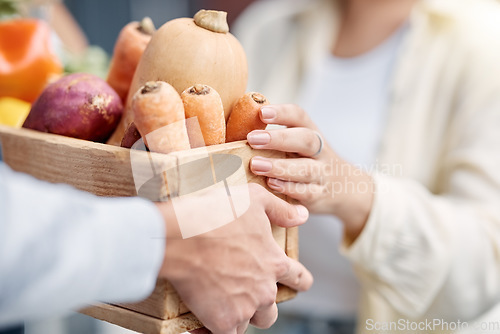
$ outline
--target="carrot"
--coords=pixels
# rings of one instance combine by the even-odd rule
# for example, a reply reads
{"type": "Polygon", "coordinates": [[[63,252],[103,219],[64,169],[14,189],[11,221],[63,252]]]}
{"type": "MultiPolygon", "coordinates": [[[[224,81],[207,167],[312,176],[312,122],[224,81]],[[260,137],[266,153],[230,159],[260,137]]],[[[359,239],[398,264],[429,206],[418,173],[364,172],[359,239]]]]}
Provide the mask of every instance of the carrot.
{"type": "Polygon", "coordinates": [[[188,132],[191,142],[191,147],[207,146],[225,143],[226,126],[223,106],[221,98],[217,91],[208,85],[197,84],[184,90],[181,96],[184,105],[185,115],[188,120],[188,132]],[[188,119],[193,117],[197,117],[197,123],[195,124],[188,119]],[[199,134],[200,128],[202,136],[199,134]]]}
{"type": "Polygon", "coordinates": [[[262,122],[259,116],[259,112],[262,106],[270,104],[269,103],[265,96],[259,93],[253,92],[249,92],[244,95],[237,101],[232,110],[227,123],[227,133],[226,142],[229,142],[241,140],[245,140],[248,133],[254,130],[262,130],[266,128],[266,124],[262,122]]]}
{"type": "Polygon", "coordinates": [[[150,151],[162,153],[169,153],[173,151],[185,150],[190,148],[189,139],[186,128],[184,112],[182,100],[177,92],[170,84],[160,81],[151,81],[142,86],[134,95],[132,99],[131,105],[134,116],[134,122],[150,151]]]}
{"type": "Polygon", "coordinates": [[[141,22],[131,22],[123,27],[119,35],[115,44],[107,79],[108,84],[117,92],[124,104],[125,104],[134,73],[141,57],[155,30],[154,24],[149,17],[145,17],[141,22]]]}

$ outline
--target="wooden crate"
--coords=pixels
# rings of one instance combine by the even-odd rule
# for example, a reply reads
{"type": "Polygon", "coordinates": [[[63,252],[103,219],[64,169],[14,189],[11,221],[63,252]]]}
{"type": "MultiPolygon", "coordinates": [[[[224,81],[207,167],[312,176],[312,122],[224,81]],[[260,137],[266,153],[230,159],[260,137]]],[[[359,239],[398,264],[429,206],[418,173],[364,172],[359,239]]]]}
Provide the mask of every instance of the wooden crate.
{"type": "MultiPolygon", "coordinates": [[[[14,129],[0,125],[0,141],[2,145],[4,161],[14,170],[30,174],[39,179],[55,183],[64,183],[100,196],[137,196],[131,163],[131,151],[128,149],[24,129],[14,129]]],[[[180,333],[203,326],[189,311],[182,302],[170,283],[163,279],[159,279],[152,295],[140,303],[115,305],[105,304],[95,305],[80,311],[85,314],[142,333],[161,334],[180,333]]],[[[252,156],[259,155],[267,157],[284,157],[284,153],[274,151],[254,150],[244,141],[236,142],[162,155],[141,151],[134,151],[133,159],[135,171],[139,168],[151,169],[151,158],[154,157],[155,165],[163,170],[174,169],[186,163],[207,155],[212,157],[218,154],[232,154],[241,158],[245,179],[238,181],[258,183],[266,187],[265,180],[249,172],[249,161],[252,156]]],[[[273,234],[277,242],[291,258],[298,259],[298,228],[284,229],[273,225],[273,234]]],[[[284,286],[279,286],[277,301],[281,302],[293,298],[296,292],[284,286]]],[[[161,188],[162,196],[167,196],[170,188],[178,187],[170,178],[163,180],[167,187],[161,188]]]]}

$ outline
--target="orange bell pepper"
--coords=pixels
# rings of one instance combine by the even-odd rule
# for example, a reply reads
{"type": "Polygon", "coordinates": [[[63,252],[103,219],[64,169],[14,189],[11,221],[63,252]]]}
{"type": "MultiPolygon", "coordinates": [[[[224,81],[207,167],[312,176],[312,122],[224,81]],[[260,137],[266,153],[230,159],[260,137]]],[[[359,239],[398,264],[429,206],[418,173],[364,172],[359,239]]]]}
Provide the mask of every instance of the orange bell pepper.
{"type": "Polygon", "coordinates": [[[39,96],[52,76],[61,74],[63,69],[61,63],[57,57],[52,51],[50,43],[50,36],[51,30],[47,23],[37,19],[24,18],[9,20],[0,22],[0,96],[8,96],[18,98],[31,103],[39,96]]]}

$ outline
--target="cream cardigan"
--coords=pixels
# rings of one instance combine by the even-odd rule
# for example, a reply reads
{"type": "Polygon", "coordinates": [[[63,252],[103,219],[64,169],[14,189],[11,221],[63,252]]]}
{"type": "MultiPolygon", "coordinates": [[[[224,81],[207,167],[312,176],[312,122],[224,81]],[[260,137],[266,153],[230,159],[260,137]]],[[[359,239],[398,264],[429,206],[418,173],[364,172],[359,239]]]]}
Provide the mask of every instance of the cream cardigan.
{"type": "MultiPolygon", "coordinates": [[[[362,287],[358,332],[376,333],[390,326],[398,332],[419,332],[414,328],[419,325],[422,332],[446,333],[445,320],[449,329],[464,328],[464,320],[472,328],[472,321],[497,303],[500,296],[500,7],[496,2],[487,0],[423,0],[416,5],[410,17],[410,30],[399,57],[389,98],[389,116],[377,160],[378,166],[391,166],[397,175],[388,175],[382,171],[373,173],[377,189],[371,215],[363,231],[354,244],[341,250],[353,263],[362,287]]],[[[274,103],[294,102],[304,70],[329,51],[337,30],[338,16],[333,0],[269,0],[256,3],[241,16],[233,30],[245,48],[249,61],[249,89],[261,91],[274,103]]]]}

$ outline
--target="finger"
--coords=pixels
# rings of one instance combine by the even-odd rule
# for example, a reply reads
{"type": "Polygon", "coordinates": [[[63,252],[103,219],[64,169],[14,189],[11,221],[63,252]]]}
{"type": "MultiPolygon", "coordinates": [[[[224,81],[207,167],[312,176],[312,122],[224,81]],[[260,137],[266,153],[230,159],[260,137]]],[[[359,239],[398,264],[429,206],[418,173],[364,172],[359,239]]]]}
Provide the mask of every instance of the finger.
{"type": "Polygon", "coordinates": [[[270,188],[274,190],[297,200],[301,202],[306,203],[313,201],[319,197],[324,197],[327,189],[324,185],[313,183],[304,183],[289,181],[285,181],[280,179],[272,178],[268,178],[267,183],[270,188]]]}
{"type": "Polygon", "coordinates": [[[318,153],[322,145],[322,143],[317,133],[310,129],[302,127],[297,128],[264,130],[254,130],[247,135],[248,142],[252,148],[259,149],[271,149],[284,152],[297,153],[303,156],[311,157],[318,153]]]}
{"type": "Polygon", "coordinates": [[[298,291],[306,291],[312,286],[313,282],[313,277],[311,273],[299,262],[293,259],[287,258],[289,262],[288,271],[281,273],[278,277],[278,282],[298,291]]]}
{"type": "Polygon", "coordinates": [[[258,328],[262,329],[266,329],[272,326],[276,322],[278,315],[278,309],[276,303],[272,304],[257,310],[255,314],[250,321],[250,324],[258,328]]]}
{"type": "Polygon", "coordinates": [[[214,317],[199,320],[202,321],[205,327],[209,332],[207,333],[220,334],[237,334],[237,323],[232,321],[230,322],[226,321],[229,320],[219,314],[214,317]]]}
{"type": "Polygon", "coordinates": [[[273,178],[277,178],[282,180],[305,183],[321,183],[324,174],[326,174],[325,165],[318,161],[308,158],[284,159],[273,159],[257,156],[251,159],[250,168],[253,173],[257,175],[262,175],[273,178]]]}
{"type": "Polygon", "coordinates": [[[242,324],[240,324],[237,328],[237,333],[240,334],[244,334],[246,331],[248,327],[249,323],[249,321],[247,321],[242,324]]]}
{"type": "Polygon", "coordinates": [[[306,127],[310,129],[317,130],[317,128],[308,115],[303,109],[296,105],[292,104],[280,104],[278,105],[268,105],[261,108],[260,117],[263,122],[267,124],[275,124],[284,125],[290,127],[306,127]]]}
{"type": "Polygon", "coordinates": [[[265,211],[271,223],[275,224],[282,227],[292,227],[297,226],[303,224],[307,220],[309,216],[309,212],[304,206],[300,205],[294,205],[290,204],[274,195],[268,191],[263,191],[262,194],[261,199],[264,205],[265,211]]]}
{"type": "MultiPolygon", "coordinates": [[[[211,334],[237,334],[239,333],[236,328],[229,330],[225,330],[221,331],[216,329],[208,329],[208,326],[207,328],[207,332],[201,331],[200,334],[206,334],[204,333],[211,334]]],[[[191,333],[195,334],[194,333],[198,334],[198,332],[191,332],[191,333]]]]}

